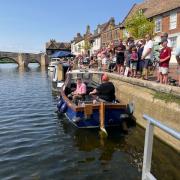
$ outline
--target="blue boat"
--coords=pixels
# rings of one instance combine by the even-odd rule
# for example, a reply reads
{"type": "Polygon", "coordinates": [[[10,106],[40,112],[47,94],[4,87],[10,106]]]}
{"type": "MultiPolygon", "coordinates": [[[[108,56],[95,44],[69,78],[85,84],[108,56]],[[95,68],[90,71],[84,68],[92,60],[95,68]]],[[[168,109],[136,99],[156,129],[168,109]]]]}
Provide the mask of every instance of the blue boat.
{"type": "Polygon", "coordinates": [[[106,102],[94,102],[92,95],[89,95],[89,91],[90,92],[100,84],[101,84],[101,78],[103,74],[103,72],[94,71],[88,70],[74,70],[67,72],[65,82],[61,89],[61,92],[60,97],[57,104],[58,112],[58,113],[62,114],[62,113],[66,115],[68,119],[72,124],[78,128],[100,128],[103,122],[104,128],[121,126],[123,122],[130,118],[132,118],[131,117],[133,113],[133,106],[116,101],[112,103],[106,102]],[[80,77],[86,85],[87,89],[87,92],[83,101],[79,101],[77,105],[71,100],[68,98],[68,94],[69,94],[75,90],[76,86],[76,80],[79,76],[80,77]]]}

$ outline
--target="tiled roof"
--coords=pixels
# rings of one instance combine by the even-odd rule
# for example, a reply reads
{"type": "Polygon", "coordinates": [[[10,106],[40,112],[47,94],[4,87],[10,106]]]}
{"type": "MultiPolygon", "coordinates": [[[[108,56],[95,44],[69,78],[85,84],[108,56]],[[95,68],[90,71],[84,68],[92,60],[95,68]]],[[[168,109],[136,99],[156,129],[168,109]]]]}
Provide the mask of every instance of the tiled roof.
{"type": "Polygon", "coordinates": [[[47,42],[46,45],[46,49],[50,49],[48,48],[52,49],[50,48],[55,49],[69,49],[71,46],[71,44],[66,42],[57,42],[54,40],[50,40],[50,42],[47,42]]]}
{"type": "Polygon", "coordinates": [[[144,14],[147,18],[150,18],[161,14],[172,10],[175,9],[179,8],[180,6],[180,0],[145,0],[143,3],[137,4],[134,5],[128,14],[125,18],[124,20],[126,19],[137,11],[139,10],[143,10],[144,14]]]}

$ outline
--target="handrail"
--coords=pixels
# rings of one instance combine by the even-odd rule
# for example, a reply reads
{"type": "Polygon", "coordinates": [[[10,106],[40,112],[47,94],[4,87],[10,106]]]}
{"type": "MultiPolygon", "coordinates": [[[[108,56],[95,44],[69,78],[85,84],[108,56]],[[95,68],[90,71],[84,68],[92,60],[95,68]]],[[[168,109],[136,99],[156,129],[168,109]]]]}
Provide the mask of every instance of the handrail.
{"type": "Polygon", "coordinates": [[[142,173],[142,180],[156,180],[156,178],[152,175],[150,171],[151,171],[151,162],[152,156],[153,140],[153,136],[154,126],[155,126],[161,129],[172,136],[179,140],[180,140],[180,133],[174,130],[169,127],[164,125],[160,122],[158,120],[154,119],[149,116],[144,114],[143,117],[144,119],[148,121],[148,123],[146,129],[145,141],[144,150],[143,164],[142,173]]]}
{"type": "Polygon", "coordinates": [[[145,120],[149,121],[149,122],[157,127],[158,127],[174,137],[179,140],[180,140],[180,133],[171,128],[170,128],[167,126],[166,126],[157,120],[154,119],[149,116],[144,114],[143,117],[145,120]]]}

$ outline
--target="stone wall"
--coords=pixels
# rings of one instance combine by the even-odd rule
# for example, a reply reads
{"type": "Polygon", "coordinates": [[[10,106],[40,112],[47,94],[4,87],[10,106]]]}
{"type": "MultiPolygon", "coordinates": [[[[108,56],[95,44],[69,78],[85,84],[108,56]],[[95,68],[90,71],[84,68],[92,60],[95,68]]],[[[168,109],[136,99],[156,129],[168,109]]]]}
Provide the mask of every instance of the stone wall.
{"type": "MultiPolygon", "coordinates": [[[[110,80],[113,82],[116,88],[116,95],[119,100],[124,102],[126,103],[131,102],[133,101],[135,105],[135,110],[134,115],[138,124],[144,127],[146,127],[146,123],[148,123],[142,118],[143,114],[146,114],[158,120],[164,124],[176,130],[176,131],[180,131],[180,105],[179,105],[175,103],[166,103],[165,101],[157,99],[154,99],[155,90],[162,92],[172,93],[180,95],[180,88],[162,85],[152,82],[131,78],[121,77],[118,75],[109,73],[110,80]]],[[[180,151],[180,142],[166,133],[165,133],[161,130],[157,128],[155,128],[155,135],[156,135],[161,139],[179,151],[180,151]]]]}

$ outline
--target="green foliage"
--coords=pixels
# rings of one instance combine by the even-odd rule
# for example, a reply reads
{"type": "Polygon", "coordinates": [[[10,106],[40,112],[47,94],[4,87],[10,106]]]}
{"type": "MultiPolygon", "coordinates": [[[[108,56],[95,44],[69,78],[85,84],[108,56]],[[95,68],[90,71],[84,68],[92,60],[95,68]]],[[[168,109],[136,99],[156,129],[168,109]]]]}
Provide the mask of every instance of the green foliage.
{"type": "Polygon", "coordinates": [[[168,102],[171,103],[173,102],[179,104],[180,106],[180,97],[176,96],[172,94],[168,94],[160,92],[155,92],[154,97],[154,99],[157,99],[164,100],[167,104],[168,102]]]}
{"type": "Polygon", "coordinates": [[[84,51],[88,51],[91,47],[91,46],[88,40],[85,40],[84,47],[82,47],[86,50],[84,51]]]}
{"type": "Polygon", "coordinates": [[[153,21],[148,20],[142,12],[137,11],[134,15],[128,18],[125,23],[125,27],[130,34],[132,36],[137,39],[139,39],[144,38],[146,34],[151,34],[152,36],[154,28],[155,25],[153,21]]]}

